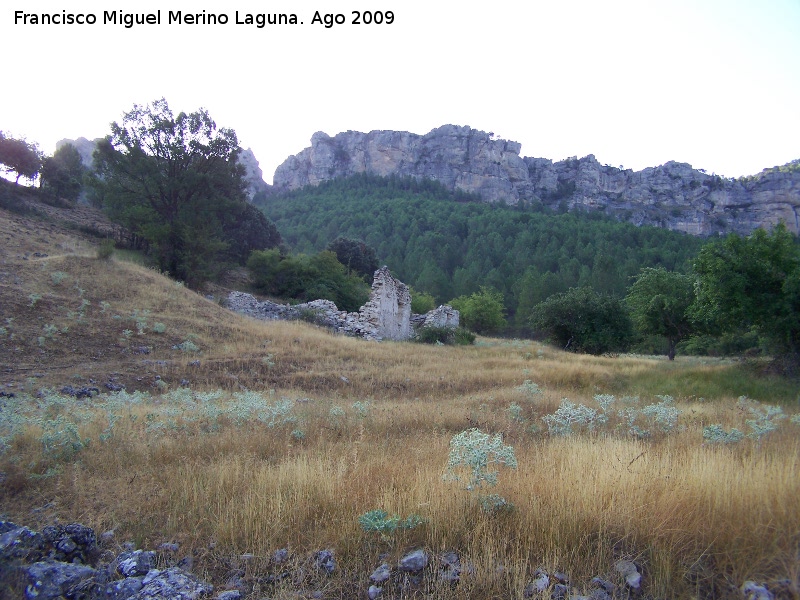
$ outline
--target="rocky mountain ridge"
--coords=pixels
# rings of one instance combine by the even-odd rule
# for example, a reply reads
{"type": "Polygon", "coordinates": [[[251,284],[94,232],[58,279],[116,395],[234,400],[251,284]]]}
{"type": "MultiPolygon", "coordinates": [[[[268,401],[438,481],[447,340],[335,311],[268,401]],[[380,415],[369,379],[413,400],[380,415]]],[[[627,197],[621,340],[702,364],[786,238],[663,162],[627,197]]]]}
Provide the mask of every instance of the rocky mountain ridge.
{"type": "Polygon", "coordinates": [[[313,134],[310,146],[282,163],[275,172],[273,190],[291,190],[336,178],[362,173],[384,176],[396,175],[437,180],[448,188],[477,194],[486,202],[500,202],[511,205],[541,204],[552,209],[601,211],[610,216],[639,225],[652,225],[704,236],[733,232],[747,234],[760,226],[769,227],[783,221],[793,233],[800,233],[800,161],[795,161],[782,168],[767,169],[752,177],[730,179],[707,173],[688,164],[671,161],[663,165],[638,171],[603,165],[592,155],[560,161],[520,156],[521,145],[466,126],[444,125],[424,135],[396,131],[344,132],[332,137],[322,132],[313,134]]]}

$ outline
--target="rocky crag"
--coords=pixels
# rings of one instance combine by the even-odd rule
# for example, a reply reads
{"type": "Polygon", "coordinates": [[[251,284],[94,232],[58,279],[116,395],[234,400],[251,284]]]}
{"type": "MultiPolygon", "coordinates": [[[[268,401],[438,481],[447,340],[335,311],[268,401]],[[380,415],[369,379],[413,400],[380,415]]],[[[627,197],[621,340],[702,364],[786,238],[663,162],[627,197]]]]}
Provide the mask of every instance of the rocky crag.
{"type": "Polygon", "coordinates": [[[445,125],[423,135],[397,131],[343,132],[332,137],[322,132],[313,134],[310,147],[289,158],[277,168],[274,178],[274,190],[290,190],[360,173],[388,176],[392,175],[435,179],[448,188],[478,194],[485,202],[500,202],[512,205],[539,203],[553,209],[601,211],[613,217],[640,225],[652,225],[704,236],[730,232],[746,234],[761,226],[769,227],[783,220],[792,232],[800,233],[800,164],[797,160],[783,169],[768,169],[753,177],[730,179],[708,174],[685,163],[673,162],[639,171],[603,165],[592,155],[555,162],[545,158],[520,157],[520,143],[496,138],[493,134],[463,126],[445,125]]]}
{"type": "Polygon", "coordinates": [[[250,294],[235,291],[230,293],[227,300],[228,309],[262,320],[304,320],[327,327],[343,334],[375,341],[388,340],[406,340],[412,338],[419,327],[446,327],[457,328],[459,324],[459,312],[448,305],[441,306],[423,315],[411,315],[411,296],[407,286],[392,276],[388,268],[384,266],[375,271],[369,301],[356,312],[350,313],[338,309],[334,303],[328,300],[318,300],[296,305],[288,305],[258,300],[250,294]]]}

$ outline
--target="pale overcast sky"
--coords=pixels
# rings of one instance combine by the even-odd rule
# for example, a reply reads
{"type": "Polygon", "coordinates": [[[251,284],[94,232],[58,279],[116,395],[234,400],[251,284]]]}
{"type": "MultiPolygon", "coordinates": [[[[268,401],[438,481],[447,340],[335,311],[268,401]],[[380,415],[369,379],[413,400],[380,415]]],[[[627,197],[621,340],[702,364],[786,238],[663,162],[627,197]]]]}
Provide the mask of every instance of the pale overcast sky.
{"type": "Polygon", "coordinates": [[[6,69],[0,100],[0,129],[36,142],[50,154],[59,138],[104,137],[111,123],[132,107],[164,96],[175,113],[206,107],[219,126],[235,128],[242,146],[252,148],[269,183],[277,165],[308,146],[313,132],[401,130],[422,134],[443,124],[467,125],[522,143],[521,155],[558,159],[594,154],[600,162],[637,170],[675,159],[729,177],[747,175],[800,157],[800,0],[678,0],[669,2],[601,0],[495,0],[483,3],[446,0],[230,0],[186,1],[14,0],[0,12],[0,46],[6,69]],[[96,25],[15,25],[15,11],[60,13],[95,13],[96,25]],[[161,8],[162,25],[103,25],[103,10],[149,13],[161,8]],[[295,13],[303,26],[235,25],[237,9],[242,21],[247,13],[295,13]],[[202,12],[228,15],[228,25],[168,25],[168,11],[202,12]],[[393,24],[352,25],[352,10],[393,11],[393,24]],[[347,23],[330,28],[311,24],[315,12],[344,14],[347,23]]]}

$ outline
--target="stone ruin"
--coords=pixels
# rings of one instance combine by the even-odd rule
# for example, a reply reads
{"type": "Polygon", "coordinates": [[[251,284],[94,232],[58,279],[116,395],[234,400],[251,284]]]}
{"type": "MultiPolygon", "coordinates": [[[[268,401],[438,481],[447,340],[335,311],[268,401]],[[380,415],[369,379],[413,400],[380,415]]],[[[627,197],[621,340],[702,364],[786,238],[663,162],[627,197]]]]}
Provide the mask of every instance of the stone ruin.
{"type": "Polygon", "coordinates": [[[372,340],[406,340],[413,337],[417,328],[433,326],[457,328],[459,324],[459,312],[448,305],[443,305],[423,315],[411,315],[411,297],[408,286],[393,277],[388,267],[384,266],[375,271],[369,300],[356,312],[339,311],[335,304],[328,300],[318,300],[296,305],[280,304],[268,301],[260,301],[250,294],[231,291],[226,304],[232,310],[261,320],[307,320],[345,334],[372,340]]]}

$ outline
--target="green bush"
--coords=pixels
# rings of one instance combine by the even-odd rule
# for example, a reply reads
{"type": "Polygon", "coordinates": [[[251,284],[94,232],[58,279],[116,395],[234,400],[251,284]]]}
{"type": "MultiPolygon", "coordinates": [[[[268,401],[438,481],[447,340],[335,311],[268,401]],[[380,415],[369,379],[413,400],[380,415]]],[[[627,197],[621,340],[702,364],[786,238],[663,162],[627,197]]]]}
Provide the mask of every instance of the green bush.
{"type": "Polygon", "coordinates": [[[349,273],[332,252],[324,251],[312,256],[301,254],[293,255],[281,253],[278,249],[252,252],[247,263],[255,288],[262,292],[276,296],[304,301],[323,299],[333,301],[340,310],[355,311],[367,301],[369,296],[369,288],[358,275],[349,273]]]}
{"type": "Polygon", "coordinates": [[[553,295],[533,308],[530,323],[534,329],[546,335],[551,342],[567,350],[592,354],[626,350],[630,345],[633,338],[633,328],[625,303],[618,299],[606,294],[600,294],[591,289],[592,288],[572,288],[566,292],[553,295]]]}
{"type": "Polygon", "coordinates": [[[410,287],[411,299],[411,312],[417,314],[424,314],[436,308],[436,302],[434,297],[430,293],[424,292],[420,292],[410,287]]]}
{"type": "Polygon", "coordinates": [[[419,329],[414,339],[419,343],[432,344],[449,344],[451,345],[455,343],[455,331],[453,328],[445,327],[426,326],[419,329]]]}
{"type": "Polygon", "coordinates": [[[471,345],[475,343],[476,335],[470,331],[462,327],[460,327],[455,330],[455,343],[458,345],[471,345]]]}
{"type": "Polygon", "coordinates": [[[506,320],[504,316],[505,310],[502,292],[482,286],[480,291],[468,296],[462,296],[453,300],[449,304],[460,312],[460,319],[464,327],[479,334],[489,334],[498,332],[506,326],[506,320]]]}
{"type": "Polygon", "coordinates": [[[102,241],[98,247],[97,252],[97,258],[101,260],[107,260],[111,258],[114,252],[115,248],[115,243],[113,239],[107,238],[102,241]]]}
{"type": "Polygon", "coordinates": [[[471,332],[463,328],[426,326],[418,329],[414,340],[420,343],[450,345],[470,345],[474,343],[476,336],[471,332]]]}

